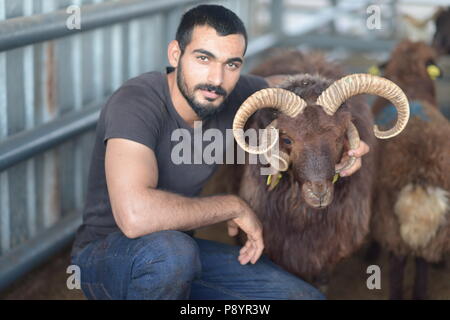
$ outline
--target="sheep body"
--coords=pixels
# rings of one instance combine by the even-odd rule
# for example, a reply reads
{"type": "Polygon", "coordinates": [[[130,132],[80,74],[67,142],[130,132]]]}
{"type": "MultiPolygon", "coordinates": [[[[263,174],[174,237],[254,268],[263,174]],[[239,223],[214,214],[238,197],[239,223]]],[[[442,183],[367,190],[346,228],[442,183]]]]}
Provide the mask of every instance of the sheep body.
{"type": "Polygon", "coordinates": [[[433,106],[423,101],[423,110],[428,119],[412,116],[408,125],[402,134],[389,141],[380,142],[379,175],[375,190],[374,207],[374,217],[372,223],[372,232],[376,240],[395,254],[401,256],[410,255],[422,257],[430,262],[437,262],[441,260],[445,251],[450,250],[450,233],[448,195],[450,187],[450,127],[446,118],[433,106]]]}

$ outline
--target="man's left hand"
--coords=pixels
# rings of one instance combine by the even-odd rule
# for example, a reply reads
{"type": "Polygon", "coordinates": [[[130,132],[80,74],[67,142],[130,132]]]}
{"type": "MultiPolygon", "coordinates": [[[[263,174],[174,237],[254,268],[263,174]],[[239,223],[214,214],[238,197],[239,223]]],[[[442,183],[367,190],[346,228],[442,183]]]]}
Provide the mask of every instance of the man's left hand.
{"type": "Polygon", "coordinates": [[[356,157],[356,160],[352,167],[346,170],[341,172],[340,175],[342,177],[349,176],[351,175],[361,168],[361,166],[362,162],[361,157],[369,152],[370,150],[369,146],[364,142],[360,140],[359,146],[357,149],[353,149],[348,151],[346,155],[343,157],[347,158],[347,155],[352,156],[356,157]]]}

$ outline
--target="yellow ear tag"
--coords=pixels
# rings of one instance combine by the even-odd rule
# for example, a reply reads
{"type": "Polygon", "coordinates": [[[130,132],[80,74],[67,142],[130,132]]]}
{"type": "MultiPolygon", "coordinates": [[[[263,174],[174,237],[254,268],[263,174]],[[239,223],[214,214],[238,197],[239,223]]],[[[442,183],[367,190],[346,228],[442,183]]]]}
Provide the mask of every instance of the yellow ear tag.
{"type": "Polygon", "coordinates": [[[376,75],[376,76],[380,75],[380,68],[379,70],[378,66],[374,65],[372,66],[368,69],[368,73],[372,75],[376,75]]]}
{"type": "Polygon", "coordinates": [[[338,181],[340,176],[339,173],[336,173],[333,179],[332,183],[334,184],[338,181]]]}
{"type": "Polygon", "coordinates": [[[269,191],[273,190],[282,178],[282,174],[280,173],[279,173],[275,181],[272,181],[272,176],[274,175],[269,175],[267,178],[266,185],[269,186],[269,191]]]}
{"type": "Polygon", "coordinates": [[[427,67],[427,71],[431,79],[434,80],[440,76],[440,70],[436,65],[432,65],[432,64],[428,66],[427,67]]]}
{"type": "Polygon", "coordinates": [[[266,185],[270,185],[272,180],[272,175],[269,175],[267,178],[266,185]]]}

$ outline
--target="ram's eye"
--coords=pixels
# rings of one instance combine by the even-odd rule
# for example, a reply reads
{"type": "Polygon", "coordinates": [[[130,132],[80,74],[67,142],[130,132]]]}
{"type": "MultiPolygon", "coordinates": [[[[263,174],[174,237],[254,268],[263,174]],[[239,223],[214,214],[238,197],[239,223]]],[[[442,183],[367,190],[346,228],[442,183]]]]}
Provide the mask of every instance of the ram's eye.
{"type": "Polygon", "coordinates": [[[289,145],[293,143],[292,142],[289,138],[283,138],[282,140],[284,143],[289,145]]]}

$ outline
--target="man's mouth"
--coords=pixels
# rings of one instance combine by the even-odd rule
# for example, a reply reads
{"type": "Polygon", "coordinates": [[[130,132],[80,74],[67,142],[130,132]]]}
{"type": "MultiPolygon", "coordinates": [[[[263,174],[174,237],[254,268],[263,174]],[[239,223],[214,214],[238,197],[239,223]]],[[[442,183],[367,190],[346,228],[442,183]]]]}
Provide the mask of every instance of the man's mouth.
{"type": "Polygon", "coordinates": [[[219,86],[214,86],[205,84],[203,85],[199,85],[195,88],[199,90],[200,90],[203,95],[207,100],[212,101],[216,99],[220,96],[224,96],[225,97],[227,93],[226,92],[223,88],[219,86]]]}
{"type": "Polygon", "coordinates": [[[220,95],[214,90],[208,90],[208,89],[206,90],[202,89],[200,90],[205,97],[209,99],[215,99],[219,97],[220,95]]]}

